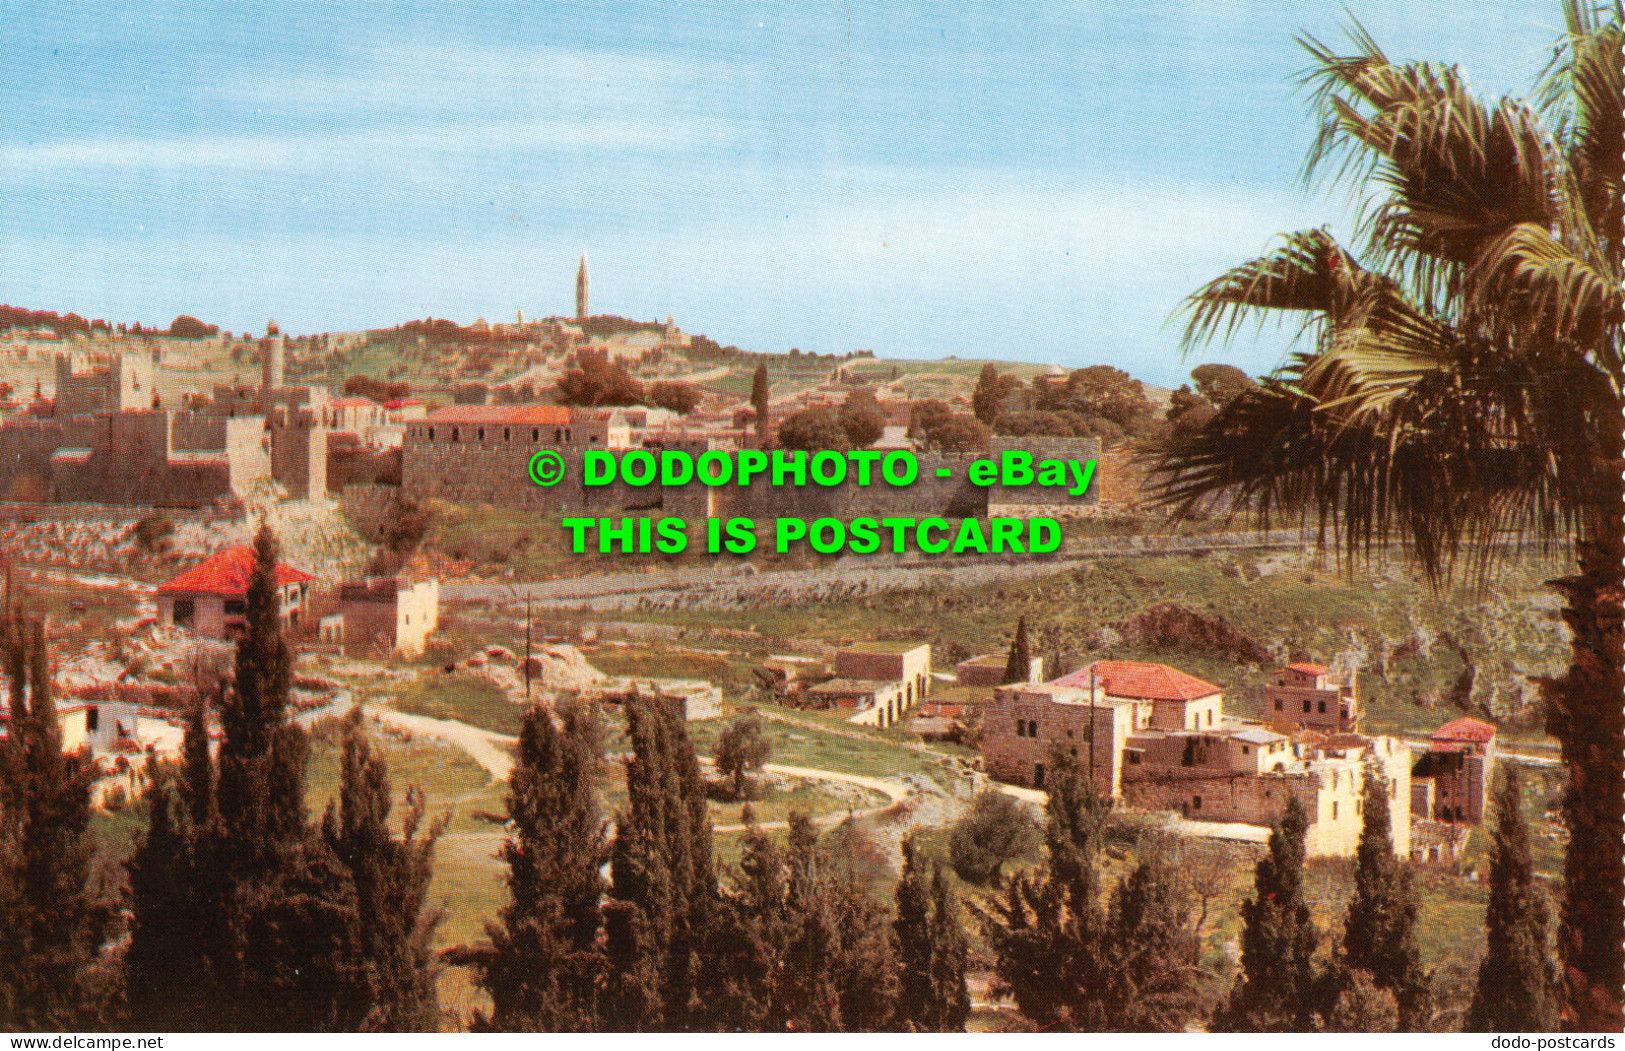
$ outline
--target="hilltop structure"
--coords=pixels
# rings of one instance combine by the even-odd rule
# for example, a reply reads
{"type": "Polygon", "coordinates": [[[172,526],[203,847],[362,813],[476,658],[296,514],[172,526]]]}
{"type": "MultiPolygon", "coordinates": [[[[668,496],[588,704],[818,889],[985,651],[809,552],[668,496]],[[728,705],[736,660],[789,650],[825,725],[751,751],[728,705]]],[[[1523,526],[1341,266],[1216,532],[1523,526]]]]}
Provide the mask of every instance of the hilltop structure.
{"type": "Polygon", "coordinates": [[[589,281],[586,261],[583,253],[580,259],[576,281],[575,301],[576,317],[578,321],[584,320],[589,317],[589,281]]]}

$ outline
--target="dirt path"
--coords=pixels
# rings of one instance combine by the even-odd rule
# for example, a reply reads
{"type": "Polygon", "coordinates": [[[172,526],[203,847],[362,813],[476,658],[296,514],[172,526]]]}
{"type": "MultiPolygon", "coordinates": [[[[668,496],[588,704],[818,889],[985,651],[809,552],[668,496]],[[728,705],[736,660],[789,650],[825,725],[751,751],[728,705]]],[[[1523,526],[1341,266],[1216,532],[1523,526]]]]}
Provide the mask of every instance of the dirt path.
{"type": "MultiPolygon", "coordinates": [[[[517,743],[517,737],[486,730],[455,720],[445,720],[405,713],[382,705],[370,703],[363,706],[365,716],[398,729],[444,741],[461,749],[485,770],[493,781],[505,781],[511,774],[515,760],[507,746],[517,743]]],[[[836,811],[816,819],[817,824],[831,825],[851,817],[869,816],[886,810],[907,798],[912,790],[902,782],[819,769],[768,763],[763,768],[765,773],[831,783],[848,784],[882,794],[887,798],[886,804],[859,812],[836,811]]],[[[764,831],[789,827],[786,821],[759,824],[764,831]]],[[[746,825],[719,825],[713,830],[719,832],[742,831],[746,825]]],[[[701,756],[701,765],[714,766],[713,760],[701,756]]]]}

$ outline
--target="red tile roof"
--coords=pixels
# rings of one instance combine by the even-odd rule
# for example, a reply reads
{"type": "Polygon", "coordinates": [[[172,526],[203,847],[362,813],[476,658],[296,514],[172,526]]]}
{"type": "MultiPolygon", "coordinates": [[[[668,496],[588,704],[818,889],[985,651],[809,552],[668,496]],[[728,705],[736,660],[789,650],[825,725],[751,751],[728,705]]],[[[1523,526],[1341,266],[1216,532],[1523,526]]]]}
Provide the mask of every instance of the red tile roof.
{"type": "MultiPolygon", "coordinates": [[[[254,549],[243,544],[222,550],[196,566],[160,586],[158,592],[175,593],[202,593],[236,597],[246,595],[250,578],[255,564],[254,549]]],[[[314,580],[313,576],[279,562],[274,572],[278,586],[314,580]]]]}
{"type": "Polygon", "coordinates": [[[452,406],[430,413],[426,421],[430,423],[465,424],[568,425],[571,421],[571,409],[565,406],[504,406],[480,405],[476,406],[452,406]]]}
{"type": "Polygon", "coordinates": [[[376,403],[367,398],[350,396],[351,397],[341,397],[327,402],[328,407],[357,407],[376,406],[376,403]]]}
{"type": "Polygon", "coordinates": [[[408,398],[406,399],[396,399],[387,401],[383,404],[385,409],[398,409],[413,406],[420,406],[426,404],[422,401],[414,398],[408,398]]]}
{"type": "Polygon", "coordinates": [[[1287,669],[1310,675],[1325,675],[1329,670],[1324,666],[1318,664],[1303,662],[1292,663],[1287,665],[1287,669]]]}
{"type": "Polygon", "coordinates": [[[1107,695],[1113,697],[1156,700],[1190,701],[1220,693],[1222,688],[1167,666],[1155,663],[1126,661],[1099,661],[1053,681],[1052,685],[1086,689],[1090,682],[1090,669],[1094,669],[1097,681],[1107,695]]]}
{"type": "Polygon", "coordinates": [[[1432,733],[1432,740],[1439,741],[1475,742],[1482,743],[1493,740],[1496,731],[1493,725],[1471,718],[1463,717],[1444,724],[1432,733]]]}

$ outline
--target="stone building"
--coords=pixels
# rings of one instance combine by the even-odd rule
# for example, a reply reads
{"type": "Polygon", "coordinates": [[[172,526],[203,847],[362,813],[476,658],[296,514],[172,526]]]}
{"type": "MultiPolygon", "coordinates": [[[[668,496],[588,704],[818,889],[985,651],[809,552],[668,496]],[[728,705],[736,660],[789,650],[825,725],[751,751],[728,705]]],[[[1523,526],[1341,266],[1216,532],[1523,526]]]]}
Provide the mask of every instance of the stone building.
{"type": "Polygon", "coordinates": [[[1275,673],[1272,684],[1263,691],[1258,718],[1280,731],[1289,732],[1295,728],[1304,728],[1332,734],[1356,732],[1358,723],[1358,701],[1355,675],[1350,673],[1345,681],[1334,678],[1323,665],[1303,662],[1289,664],[1275,673]]]}
{"type": "Polygon", "coordinates": [[[1084,688],[1094,684],[1105,699],[1131,704],[1136,714],[1135,728],[1139,729],[1190,730],[1211,729],[1222,722],[1224,692],[1220,687],[1165,665],[1132,661],[1097,661],[1056,680],[1055,685],[1084,688]]]}
{"type": "Polygon", "coordinates": [[[1431,735],[1429,749],[1416,762],[1412,771],[1411,811],[1416,817],[1446,822],[1475,824],[1483,821],[1495,757],[1495,728],[1491,724],[1464,717],[1444,724],[1431,735]]]}
{"type": "MultiPolygon", "coordinates": [[[[956,681],[959,686],[984,688],[1004,685],[1003,680],[1008,662],[1008,655],[1003,653],[987,653],[970,658],[956,665],[956,681]]],[[[1044,657],[1034,656],[1029,659],[1025,682],[1034,683],[1043,682],[1044,657]]]]}
{"type": "Polygon", "coordinates": [[[74,416],[152,408],[155,392],[155,366],[151,355],[125,351],[116,352],[100,364],[94,364],[88,354],[80,350],[56,354],[55,360],[55,407],[57,416],[74,416]]]}
{"type": "MultiPolygon", "coordinates": [[[[160,626],[182,628],[202,637],[233,640],[241,634],[246,625],[248,587],[255,564],[254,549],[244,544],[223,549],[203,562],[159,586],[156,593],[157,619],[160,626]]],[[[310,605],[310,588],[315,577],[279,562],[274,572],[281,617],[286,628],[297,628],[310,605]]]]}
{"type": "Polygon", "coordinates": [[[1066,752],[1091,779],[1097,793],[1110,799],[1121,795],[1124,744],[1136,726],[1136,711],[1134,703],[1107,698],[1098,683],[1092,695],[1087,686],[1067,685],[1057,682],[1020,684],[997,687],[992,701],[983,708],[982,755],[986,773],[999,781],[1043,789],[1057,748],[1066,752]]]}
{"type": "Polygon", "coordinates": [[[342,620],[342,644],[345,655],[393,653],[412,658],[422,654],[428,638],[438,627],[439,581],[428,579],[412,582],[399,577],[377,577],[341,585],[338,595],[342,620]]]}
{"type": "Polygon", "coordinates": [[[1401,857],[1410,853],[1411,764],[1408,746],[1393,738],[1302,731],[1292,736],[1224,714],[1222,688],[1166,666],[1141,662],[1101,661],[1050,682],[999,687],[984,710],[982,752],[986,772],[998,780],[1041,788],[1058,749],[1091,773],[1096,792],[1141,809],[1177,812],[1186,819],[1266,826],[1277,819],[1289,798],[1299,798],[1310,820],[1307,848],[1315,856],[1347,856],[1355,850],[1363,814],[1365,770],[1373,767],[1386,779],[1395,849],[1401,857]]]}

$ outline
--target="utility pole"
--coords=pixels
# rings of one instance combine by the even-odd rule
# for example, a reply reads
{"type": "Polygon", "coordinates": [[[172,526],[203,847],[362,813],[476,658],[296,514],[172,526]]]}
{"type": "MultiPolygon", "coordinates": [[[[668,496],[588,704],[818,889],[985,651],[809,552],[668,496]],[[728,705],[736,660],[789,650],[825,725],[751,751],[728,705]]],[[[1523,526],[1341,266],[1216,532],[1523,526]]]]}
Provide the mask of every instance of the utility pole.
{"type": "Polygon", "coordinates": [[[1090,713],[1089,732],[1089,790],[1092,796],[1096,794],[1095,781],[1096,696],[1096,674],[1095,665],[1092,661],[1090,668],[1090,683],[1089,706],[1090,713]]]}
{"type": "Polygon", "coordinates": [[[526,595],[525,637],[524,678],[526,703],[530,702],[531,694],[532,664],[531,666],[532,646],[531,596],[527,588],[526,595]]]}

